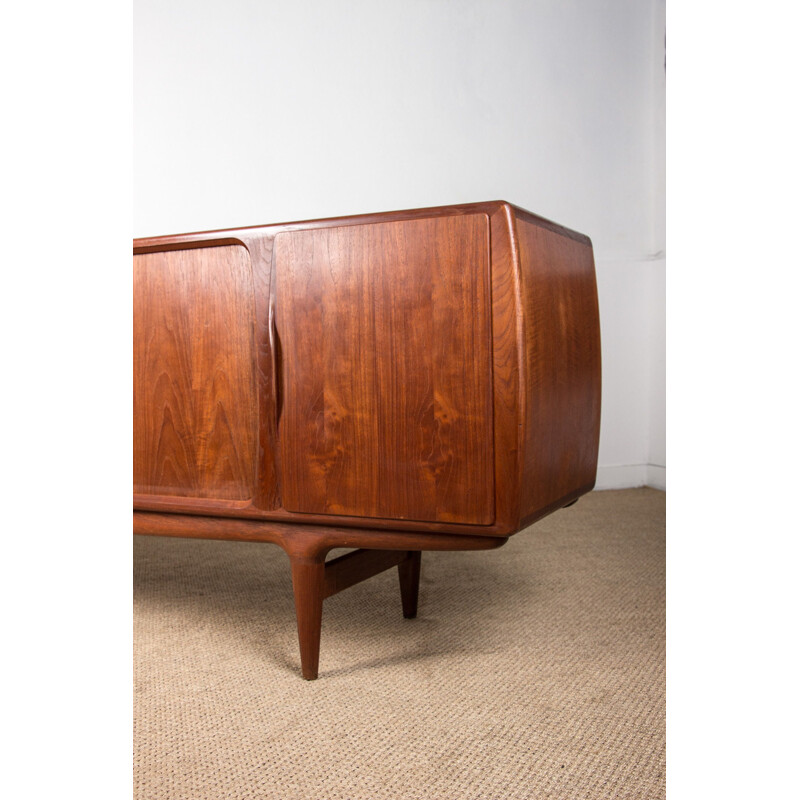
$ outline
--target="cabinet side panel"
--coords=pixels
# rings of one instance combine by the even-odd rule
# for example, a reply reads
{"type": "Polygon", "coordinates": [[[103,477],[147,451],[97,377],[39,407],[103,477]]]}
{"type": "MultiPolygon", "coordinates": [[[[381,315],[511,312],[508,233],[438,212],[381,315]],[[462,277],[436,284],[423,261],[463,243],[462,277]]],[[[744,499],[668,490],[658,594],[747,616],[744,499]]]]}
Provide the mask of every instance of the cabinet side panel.
{"type": "Polygon", "coordinates": [[[247,249],[237,245],[134,254],[134,494],[244,501],[253,497],[256,477],[257,424],[258,414],[255,375],[253,278],[247,249]]]}
{"type": "Polygon", "coordinates": [[[286,510],[302,513],[346,515],[392,519],[491,524],[494,518],[492,465],[491,392],[488,269],[488,235],[486,215],[478,214],[313,229],[279,233],[275,240],[277,323],[281,344],[284,405],[280,428],[283,499],[286,510]]]}
{"type": "Polygon", "coordinates": [[[594,265],[591,244],[566,236],[518,217],[517,224],[521,270],[525,352],[525,392],[526,396],[525,449],[521,493],[523,522],[532,520],[591,489],[595,483],[599,438],[601,378],[599,320],[594,265]]]}

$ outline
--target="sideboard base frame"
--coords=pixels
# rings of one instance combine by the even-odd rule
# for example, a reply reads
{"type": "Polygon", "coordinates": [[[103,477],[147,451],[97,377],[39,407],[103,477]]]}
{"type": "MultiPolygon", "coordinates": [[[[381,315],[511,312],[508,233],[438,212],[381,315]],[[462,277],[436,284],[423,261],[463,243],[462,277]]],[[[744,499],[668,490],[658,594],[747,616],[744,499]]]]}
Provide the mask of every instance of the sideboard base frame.
{"type": "Polygon", "coordinates": [[[395,566],[398,570],[403,614],[405,618],[415,618],[417,610],[422,550],[456,551],[497,549],[506,542],[507,538],[428,533],[380,531],[295,525],[245,520],[135,511],[133,515],[133,530],[135,534],[275,543],[282,547],[290,558],[301,661],[302,676],[309,681],[318,677],[322,610],[324,599],[395,566]],[[351,552],[326,562],[326,555],[334,548],[357,548],[351,552]]]}

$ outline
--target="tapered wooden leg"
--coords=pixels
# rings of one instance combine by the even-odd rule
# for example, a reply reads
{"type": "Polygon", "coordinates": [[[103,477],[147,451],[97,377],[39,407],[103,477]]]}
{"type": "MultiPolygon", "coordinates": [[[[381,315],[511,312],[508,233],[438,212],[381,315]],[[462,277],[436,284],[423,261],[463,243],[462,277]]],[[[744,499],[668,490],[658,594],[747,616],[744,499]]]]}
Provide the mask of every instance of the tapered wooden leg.
{"type": "Polygon", "coordinates": [[[291,558],[292,575],[300,650],[302,676],[307,680],[315,680],[318,675],[322,610],[325,591],[325,560],[310,560],[298,558],[291,558]]]}
{"type": "Polygon", "coordinates": [[[409,619],[417,616],[418,597],[421,563],[421,551],[409,551],[406,559],[398,565],[398,570],[403,611],[404,617],[409,619]]]}
{"type": "Polygon", "coordinates": [[[421,558],[420,551],[389,551],[360,549],[325,563],[324,559],[328,548],[318,549],[309,547],[288,552],[291,564],[301,661],[302,677],[309,681],[318,678],[321,626],[323,600],[357,583],[396,565],[398,570],[404,618],[414,618],[417,613],[421,558]]]}

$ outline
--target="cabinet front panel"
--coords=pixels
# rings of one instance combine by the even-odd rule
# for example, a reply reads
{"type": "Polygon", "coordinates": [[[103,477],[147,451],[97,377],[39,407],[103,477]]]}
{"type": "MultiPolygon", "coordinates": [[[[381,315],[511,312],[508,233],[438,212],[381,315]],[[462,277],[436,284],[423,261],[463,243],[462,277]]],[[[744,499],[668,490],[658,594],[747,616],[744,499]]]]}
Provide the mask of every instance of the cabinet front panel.
{"type": "Polygon", "coordinates": [[[134,492],[139,494],[243,501],[254,494],[258,411],[255,379],[253,281],[248,251],[243,246],[218,246],[134,255],[134,492]]]}
{"type": "Polygon", "coordinates": [[[279,427],[284,508],[296,512],[489,525],[494,521],[488,220],[484,213],[282,232],[275,239],[277,333],[280,342],[283,407],[279,427]]]}

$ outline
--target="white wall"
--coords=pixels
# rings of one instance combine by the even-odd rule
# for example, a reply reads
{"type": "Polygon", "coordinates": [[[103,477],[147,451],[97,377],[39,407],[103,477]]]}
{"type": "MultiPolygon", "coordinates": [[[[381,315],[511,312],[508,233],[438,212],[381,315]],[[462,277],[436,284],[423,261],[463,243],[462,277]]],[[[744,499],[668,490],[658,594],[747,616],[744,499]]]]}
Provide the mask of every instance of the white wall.
{"type": "Polygon", "coordinates": [[[644,249],[629,248],[626,253],[610,256],[595,243],[603,345],[603,410],[597,487],[602,489],[646,485],[666,490],[666,387],[665,378],[666,334],[665,139],[665,12],[663,0],[653,0],[649,5],[649,29],[643,27],[638,33],[651,41],[646,60],[636,66],[648,75],[649,84],[636,101],[642,120],[640,131],[646,146],[647,195],[639,200],[648,207],[649,238],[644,249]]]}
{"type": "Polygon", "coordinates": [[[664,0],[458,0],[352,0],[281,3],[262,0],[134,0],[134,233],[138,236],[502,198],[592,236],[597,264],[603,336],[604,394],[598,486],[665,485],[663,371],[664,243],[663,206],[663,46],[664,0]]]}

